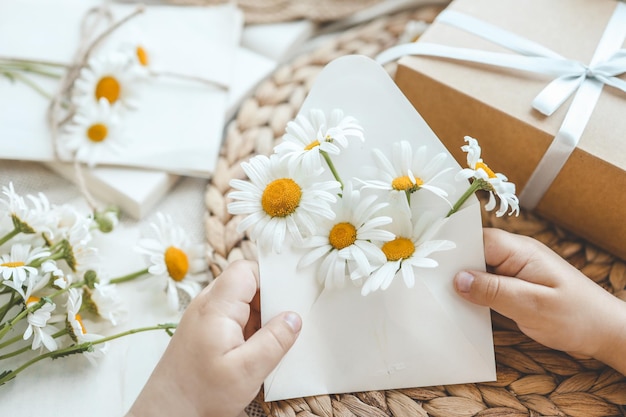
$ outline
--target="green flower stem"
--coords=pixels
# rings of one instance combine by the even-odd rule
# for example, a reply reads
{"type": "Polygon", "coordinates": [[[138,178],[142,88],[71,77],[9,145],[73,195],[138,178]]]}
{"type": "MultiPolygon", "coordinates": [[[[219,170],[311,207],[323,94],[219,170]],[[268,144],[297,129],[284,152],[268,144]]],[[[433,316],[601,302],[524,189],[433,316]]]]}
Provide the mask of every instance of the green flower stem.
{"type": "Polygon", "coordinates": [[[343,190],[344,186],[344,185],[329,155],[324,151],[319,150],[321,155],[322,155],[328,166],[335,179],[339,182],[342,190],[343,190]]]}
{"type": "Polygon", "coordinates": [[[36,83],[28,78],[17,72],[11,72],[3,71],[2,74],[6,75],[8,78],[21,81],[32,89],[37,93],[42,96],[46,99],[52,99],[52,95],[46,91],[40,86],[36,83]]]}
{"type": "MultiPolygon", "coordinates": [[[[1,349],[5,347],[17,342],[21,340],[23,340],[23,335],[19,334],[21,335],[16,335],[16,336],[2,343],[0,343],[0,349],[1,349]]],[[[0,357],[0,361],[1,360],[5,358],[5,355],[1,355],[0,357]]],[[[10,356],[14,356],[16,355],[12,355],[10,356]]]]}
{"type": "Polygon", "coordinates": [[[69,355],[75,353],[83,352],[88,350],[94,345],[100,344],[109,341],[129,335],[137,333],[155,330],[164,330],[170,334],[172,329],[176,328],[178,324],[172,323],[167,323],[154,326],[133,329],[94,341],[73,345],[69,347],[55,351],[39,355],[33,358],[14,370],[1,374],[0,381],[0,386],[17,376],[22,371],[34,364],[46,358],[57,358],[69,355]]]}
{"type": "Polygon", "coordinates": [[[26,308],[15,316],[12,320],[5,322],[0,329],[0,341],[8,332],[8,331],[14,327],[16,323],[17,323],[31,312],[35,311],[42,307],[45,303],[50,302],[49,298],[44,297],[39,301],[26,308]]]}
{"type": "Polygon", "coordinates": [[[0,63],[0,69],[4,72],[10,72],[11,74],[15,74],[19,72],[26,72],[43,76],[50,78],[58,79],[61,78],[61,74],[54,72],[49,71],[48,68],[43,68],[38,65],[27,64],[11,63],[6,64],[0,63]]]}
{"type": "Polygon", "coordinates": [[[116,278],[110,280],[109,283],[114,284],[125,282],[129,281],[149,273],[148,268],[145,268],[145,269],[132,273],[116,278]]]}
{"type": "Polygon", "coordinates": [[[64,258],[66,254],[64,250],[60,249],[55,252],[54,252],[49,256],[36,259],[29,263],[28,266],[35,267],[40,267],[45,261],[52,260],[57,260],[62,259],[64,258]]]}
{"type": "MultiPolygon", "coordinates": [[[[0,355],[0,361],[6,359],[13,357],[26,352],[30,350],[32,350],[31,345],[27,345],[23,347],[12,352],[2,355],[0,355]]],[[[20,335],[16,336],[20,339],[22,339],[22,335],[20,335]]]]}
{"type": "Polygon", "coordinates": [[[5,243],[17,235],[21,232],[19,229],[20,228],[15,228],[10,232],[8,233],[0,239],[0,245],[4,244],[5,243]]]}
{"type": "Polygon", "coordinates": [[[477,191],[483,188],[484,181],[482,180],[475,179],[464,193],[459,199],[453,206],[448,213],[446,217],[450,217],[453,214],[458,211],[468,198],[477,191]]]}
{"type": "Polygon", "coordinates": [[[59,62],[50,61],[42,60],[31,60],[15,58],[8,57],[4,57],[0,56],[0,65],[3,63],[7,64],[20,65],[30,65],[50,67],[60,68],[64,68],[66,69],[70,67],[67,64],[59,62]]]}
{"type": "MultiPolygon", "coordinates": [[[[0,324],[8,312],[9,311],[21,301],[18,297],[17,300],[15,297],[17,293],[15,291],[11,292],[11,293],[9,301],[0,309],[0,324]]],[[[11,287],[6,287],[9,288],[11,287]]]]}
{"type": "MultiPolygon", "coordinates": [[[[8,359],[8,358],[16,356],[27,351],[32,350],[31,343],[27,345],[14,351],[5,354],[0,356],[0,360],[8,359]]],[[[23,335],[17,335],[17,336],[4,343],[0,344],[0,348],[2,348],[23,339],[23,335]]],[[[63,329],[51,335],[53,338],[57,338],[68,333],[67,329],[63,329]]]]}

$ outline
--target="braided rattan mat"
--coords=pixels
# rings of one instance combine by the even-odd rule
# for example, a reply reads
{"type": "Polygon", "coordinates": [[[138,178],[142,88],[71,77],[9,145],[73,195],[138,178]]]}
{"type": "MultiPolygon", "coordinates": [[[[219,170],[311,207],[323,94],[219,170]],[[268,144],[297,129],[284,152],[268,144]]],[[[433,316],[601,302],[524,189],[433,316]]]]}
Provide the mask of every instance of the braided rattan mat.
{"type": "MultiPolygon", "coordinates": [[[[271,403],[257,402],[267,414],[274,417],[389,416],[401,417],[418,416],[454,417],[469,416],[566,416],[585,417],[626,416],[626,377],[594,360],[577,360],[564,353],[541,346],[521,333],[513,322],[497,314],[492,314],[497,366],[497,382],[310,397],[271,403]]],[[[383,18],[341,34],[316,51],[302,56],[276,71],[273,76],[259,87],[254,95],[243,103],[235,120],[229,124],[225,140],[214,176],[206,190],[206,230],[208,242],[214,247],[215,255],[211,267],[216,276],[229,263],[239,258],[256,259],[255,245],[235,230],[240,218],[231,216],[226,209],[229,179],[245,177],[239,163],[256,154],[269,154],[277,140],[282,137],[287,122],[295,116],[315,77],[325,64],[338,56],[355,53],[373,56],[394,44],[410,19],[430,20],[435,16],[439,9],[427,7],[383,18]]],[[[626,300],[626,265],[621,261],[531,214],[523,213],[517,218],[497,218],[491,213],[483,213],[485,224],[533,237],[545,243],[607,290],[626,300]]]]}

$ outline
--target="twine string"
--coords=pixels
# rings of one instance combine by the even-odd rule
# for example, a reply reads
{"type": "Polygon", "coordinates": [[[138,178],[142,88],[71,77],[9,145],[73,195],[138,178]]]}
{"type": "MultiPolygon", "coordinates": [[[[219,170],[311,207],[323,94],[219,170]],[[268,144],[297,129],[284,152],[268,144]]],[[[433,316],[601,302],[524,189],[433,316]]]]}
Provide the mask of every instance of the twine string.
{"type": "MultiPolygon", "coordinates": [[[[75,57],[65,74],[61,79],[57,93],[53,95],[47,110],[47,119],[50,130],[55,159],[61,160],[58,150],[58,131],[76,115],[76,106],[71,102],[71,97],[75,83],[79,76],[82,69],[87,66],[90,56],[94,49],[112,33],[121,26],[144,12],[145,8],[141,4],[132,12],[115,23],[110,8],[106,4],[88,10],[81,23],[81,42],[78,47],[75,57]],[[94,38],[94,33],[102,21],[106,21],[109,25],[105,30],[94,38]],[[65,106],[66,113],[62,112],[65,106]],[[91,16],[94,20],[90,23],[91,16]]],[[[75,157],[73,163],[77,187],[93,211],[97,211],[97,202],[87,187],[80,161],[75,157]]]]}

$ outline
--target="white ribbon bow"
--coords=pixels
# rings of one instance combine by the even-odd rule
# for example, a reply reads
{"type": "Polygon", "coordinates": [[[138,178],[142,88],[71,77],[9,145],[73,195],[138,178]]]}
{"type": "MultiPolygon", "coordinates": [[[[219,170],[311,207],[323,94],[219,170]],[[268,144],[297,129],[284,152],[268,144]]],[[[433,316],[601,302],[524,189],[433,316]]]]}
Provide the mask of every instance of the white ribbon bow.
{"type": "Polygon", "coordinates": [[[375,59],[382,64],[407,55],[417,55],[432,56],[479,63],[548,75],[556,77],[533,99],[532,106],[547,117],[555,111],[575,92],[574,99],[558,132],[550,146],[532,174],[520,196],[520,202],[525,208],[533,209],[539,202],[554,180],[577,145],[596,105],[605,84],[626,92],[626,82],[615,76],[626,73],[626,49],[620,49],[626,38],[626,4],[619,2],[609,21],[589,65],[568,59],[541,45],[475,18],[450,10],[443,11],[437,18],[437,22],[449,24],[520,54],[515,55],[447,46],[422,42],[398,45],[383,52],[375,59]]]}

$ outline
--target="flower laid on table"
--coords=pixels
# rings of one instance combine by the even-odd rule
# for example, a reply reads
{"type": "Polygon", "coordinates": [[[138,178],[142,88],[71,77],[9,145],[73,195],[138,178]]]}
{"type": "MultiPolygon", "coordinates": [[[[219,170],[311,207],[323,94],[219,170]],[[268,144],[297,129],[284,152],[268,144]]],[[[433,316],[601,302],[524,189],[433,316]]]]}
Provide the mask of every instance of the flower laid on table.
{"type": "Polygon", "coordinates": [[[11,184],[3,187],[0,202],[0,385],[6,383],[28,367],[47,358],[58,358],[73,354],[83,354],[92,363],[106,353],[110,341],[134,333],[153,330],[166,330],[169,334],[177,325],[170,323],[138,328],[107,336],[88,331],[94,323],[106,320],[113,326],[118,325],[125,314],[117,288],[121,283],[149,275],[168,276],[167,283],[155,286],[166,289],[162,304],[181,309],[177,292],[180,288],[191,298],[197,294],[202,282],[206,280],[206,265],[202,258],[203,246],[192,243],[168,216],[157,215],[158,222],[152,225],[158,236],[159,240],[143,239],[139,242],[140,252],[149,255],[150,266],[118,278],[108,278],[93,242],[95,233],[110,232],[117,222],[115,209],[86,215],[69,205],[52,205],[44,195],[22,197],[11,184]],[[8,370],[2,363],[9,358],[24,358],[23,365],[8,370]]]}
{"type": "Polygon", "coordinates": [[[105,55],[90,59],[86,67],[82,69],[78,78],[75,83],[73,100],[78,106],[96,103],[103,99],[107,101],[112,107],[119,106],[131,109],[137,109],[138,84],[144,79],[146,73],[142,69],[134,54],[115,52],[105,55]]]}
{"type": "Polygon", "coordinates": [[[288,231],[292,239],[288,242],[301,253],[297,268],[314,268],[318,280],[326,289],[341,288],[348,281],[360,286],[363,296],[389,287],[394,280],[402,280],[409,289],[413,287],[421,269],[438,267],[438,263],[433,254],[454,249],[457,245],[449,240],[435,238],[449,217],[461,208],[470,195],[479,190],[488,190],[492,199],[486,207],[493,210],[496,196],[501,199],[501,209],[496,213],[499,217],[511,206],[511,213],[519,211],[513,185],[501,174],[493,174],[480,158],[480,149],[474,139],[466,148],[470,169],[461,170],[456,176],[460,180],[475,178],[456,204],[449,203],[447,190],[452,187],[446,153],[433,152],[424,145],[414,150],[408,140],[393,142],[391,160],[379,149],[372,150],[372,157],[377,166],[374,179],[353,178],[341,180],[341,167],[332,160],[343,151],[350,152],[348,137],[366,140],[366,133],[354,118],[337,109],[332,110],[328,119],[322,109],[311,109],[308,118],[302,114],[288,124],[282,142],[275,147],[275,154],[269,157],[256,156],[242,166],[250,181],[235,179],[229,183],[234,190],[228,196],[235,201],[228,204],[229,213],[246,216],[237,227],[239,231],[249,230],[250,237],[262,247],[280,254],[288,231]],[[451,208],[445,216],[433,203],[417,210],[412,203],[415,196],[425,192],[431,194],[451,208]],[[317,195],[309,194],[317,188],[317,195]],[[332,176],[337,182],[328,182],[332,176]]]}
{"type": "Polygon", "coordinates": [[[180,305],[179,290],[183,291],[189,298],[193,298],[200,292],[202,285],[207,279],[201,274],[206,271],[206,263],[204,259],[204,246],[199,244],[193,244],[181,227],[176,226],[170,217],[157,213],[157,222],[151,225],[156,236],[152,238],[143,238],[138,243],[136,251],[147,256],[151,265],[148,269],[149,274],[165,279],[164,286],[170,308],[177,311],[180,305]]]}
{"type": "Polygon", "coordinates": [[[129,139],[125,137],[118,115],[113,110],[110,103],[104,98],[100,98],[99,102],[79,107],[72,123],[66,127],[65,134],[61,135],[58,141],[59,153],[65,156],[73,156],[81,162],[85,162],[90,166],[95,166],[103,149],[108,149],[118,154],[129,139]]]}

